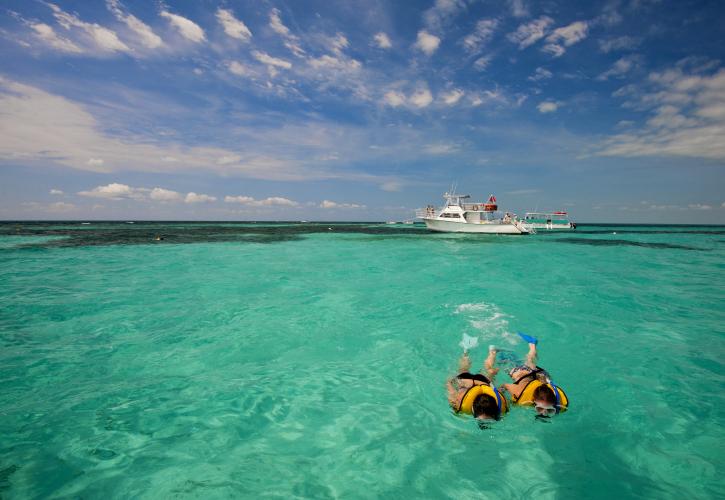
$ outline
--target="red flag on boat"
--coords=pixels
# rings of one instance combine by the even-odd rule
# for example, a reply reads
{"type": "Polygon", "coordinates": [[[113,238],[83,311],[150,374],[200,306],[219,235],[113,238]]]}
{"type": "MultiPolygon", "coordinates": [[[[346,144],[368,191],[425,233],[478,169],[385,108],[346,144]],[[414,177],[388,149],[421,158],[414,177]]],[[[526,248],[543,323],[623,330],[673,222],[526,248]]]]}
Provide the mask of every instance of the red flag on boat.
{"type": "Polygon", "coordinates": [[[496,203],[496,199],[494,195],[490,195],[489,200],[488,198],[488,203],[496,203]]]}

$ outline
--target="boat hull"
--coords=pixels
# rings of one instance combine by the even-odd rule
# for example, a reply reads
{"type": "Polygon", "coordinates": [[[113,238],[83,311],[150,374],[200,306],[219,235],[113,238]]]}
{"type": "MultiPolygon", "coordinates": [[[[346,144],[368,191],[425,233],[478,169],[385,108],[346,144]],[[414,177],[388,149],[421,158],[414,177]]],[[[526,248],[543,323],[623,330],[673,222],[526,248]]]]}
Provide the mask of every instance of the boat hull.
{"type": "Polygon", "coordinates": [[[510,223],[473,223],[452,221],[435,219],[422,218],[429,230],[440,232],[461,233],[496,234],[511,234],[515,235],[528,234],[525,230],[523,231],[510,223]]]}
{"type": "Polygon", "coordinates": [[[549,231],[562,231],[573,230],[574,226],[570,223],[564,224],[557,224],[535,223],[527,223],[523,222],[524,226],[529,229],[549,231]]]}

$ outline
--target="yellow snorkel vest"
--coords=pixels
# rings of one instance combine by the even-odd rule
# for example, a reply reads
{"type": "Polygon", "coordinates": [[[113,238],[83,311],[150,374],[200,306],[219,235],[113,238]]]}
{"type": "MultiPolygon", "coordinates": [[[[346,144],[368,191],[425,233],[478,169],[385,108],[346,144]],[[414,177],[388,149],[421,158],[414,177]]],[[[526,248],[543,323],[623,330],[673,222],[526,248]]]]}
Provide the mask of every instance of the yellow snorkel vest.
{"type": "Polygon", "coordinates": [[[508,411],[508,405],[505,398],[500,393],[497,389],[488,385],[474,385],[473,387],[469,388],[462,398],[458,411],[469,414],[473,414],[472,406],[475,399],[481,395],[487,395],[492,397],[496,400],[500,415],[502,415],[508,411]]]}
{"type": "Polygon", "coordinates": [[[548,386],[554,393],[557,400],[557,412],[566,410],[569,402],[567,395],[561,388],[551,383],[547,383],[545,384],[538,380],[533,380],[527,384],[524,389],[518,397],[519,398],[513,398],[514,403],[521,405],[526,404],[534,404],[534,399],[533,395],[536,389],[541,386],[548,386]]]}

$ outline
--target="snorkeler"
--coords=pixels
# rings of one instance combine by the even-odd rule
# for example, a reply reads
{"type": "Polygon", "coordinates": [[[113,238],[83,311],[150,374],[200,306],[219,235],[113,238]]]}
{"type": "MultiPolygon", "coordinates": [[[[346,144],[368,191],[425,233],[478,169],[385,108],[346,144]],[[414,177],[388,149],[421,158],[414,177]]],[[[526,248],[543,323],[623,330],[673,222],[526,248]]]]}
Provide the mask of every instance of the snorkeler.
{"type": "Polygon", "coordinates": [[[509,375],[514,382],[510,384],[502,384],[501,389],[509,392],[513,403],[521,405],[534,405],[538,417],[549,417],[567,409],[569,402],[567,395],[563,390],[552,382],[547,371],[536,365],[538,339],[525,334],[518,333],[529,345],[529,351],[527,355],[525,364],[514,367],[509,371],[509,375]]]}
{"type": "Polygon", "coordinates": [[[476,419],[488,419],[499,420],[503,414],[509,410],[505,399],[493,384],[493,380],[498,370],[494,365],[496,357],[496,350],[492,345],[484,364],[487,376],[482,373],[470,374],[471,362],[466,349],[459,362],[459,375],[447,381],[448,398],[451,406],[456,413],[472,414],[476,419]]]}

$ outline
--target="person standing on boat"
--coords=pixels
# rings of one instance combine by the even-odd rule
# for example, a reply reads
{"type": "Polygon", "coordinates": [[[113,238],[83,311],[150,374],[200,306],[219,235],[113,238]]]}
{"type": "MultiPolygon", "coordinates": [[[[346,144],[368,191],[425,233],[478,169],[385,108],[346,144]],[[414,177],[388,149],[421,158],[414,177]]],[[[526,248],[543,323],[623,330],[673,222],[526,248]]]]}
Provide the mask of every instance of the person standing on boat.
{"type": "Polygon", "coordinates": [[[524,364],[515,367],[508,371],[513,383],[501,385],[501,391],[507,391],[511,396],[512,402],[519,405],[533,405],[537,414],[537,418],[547,418],[566,410],[569,405],[569,400],[563,389],[552,382],[548,372],[536,364],[538,354],[537,349],[538,339],[522,333],[518,334],[529,344],[529,351],[524,364]]]}
{"type": "Polygon", "coordinates": [[[485,376],[482,368],[481,373],[474,374],[470,373],[471,361],[466,348],[459,362],[459,375],[447,381],[448,398],[452,409],[457,413],[472,414],[476,419],[491,420],[499,420],[503,414],[508,411],[507,401],[494,385],[493,380],[498,371],[494,366],[497,350],[491,345],[487,359],[484,361],[485,376]]]}

